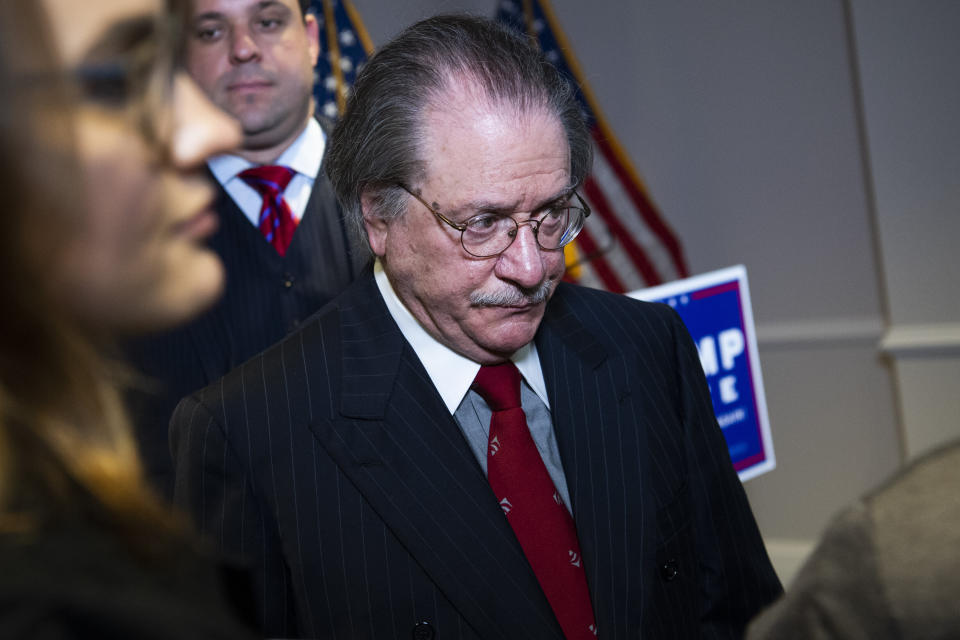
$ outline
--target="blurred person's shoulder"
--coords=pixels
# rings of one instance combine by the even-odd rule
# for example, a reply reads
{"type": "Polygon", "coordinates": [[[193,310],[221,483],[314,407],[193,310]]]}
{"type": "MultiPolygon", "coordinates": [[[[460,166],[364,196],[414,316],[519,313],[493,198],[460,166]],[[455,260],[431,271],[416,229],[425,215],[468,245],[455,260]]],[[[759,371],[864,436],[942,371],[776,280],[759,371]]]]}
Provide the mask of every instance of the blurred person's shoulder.
{"type": "Polygon", "coordinates": [[[839,513],[827,528],[817,546],[782,599],[751,623],[748,640],[791,640],[909,638],[954,639],[960,626],[960,611],[955,604],[960,600],[960,441],[950,443],[915,460],[878,487],[839,513]]]}
{"type": "Polygon", "coordinates": [[[960,456],[960,439],[947,444],[916,459],[866,496],[864,500],[872,509],[877,517],[911,515],[932,523],[936,514],[945,515],[960,510],[960,456]]]}
{"type": "Polygon", "coordinates": [[[925,455],[908,465],[905,469],[864,499],[877,557],[877,570],[895,617],[901,620],[926,620],[933,625],[938,620],[951,626],[945,629],[953,638],[960,628],[960,610],[955,606],[960,600],[960,440],[925,455]]]}
{"type": "Polygon", "coordinates": [[[243,602],[236,599],[237,575],[225,570],[189,541],[172,539],[164,543],[161,554],[140,554],[111,533],[84,523],[63,523],[34,530],[0,533],[0,638],[56,637],[61,638],[109,637],[164,638],[255,638],[250,620],[241,620],[243,602]]]}

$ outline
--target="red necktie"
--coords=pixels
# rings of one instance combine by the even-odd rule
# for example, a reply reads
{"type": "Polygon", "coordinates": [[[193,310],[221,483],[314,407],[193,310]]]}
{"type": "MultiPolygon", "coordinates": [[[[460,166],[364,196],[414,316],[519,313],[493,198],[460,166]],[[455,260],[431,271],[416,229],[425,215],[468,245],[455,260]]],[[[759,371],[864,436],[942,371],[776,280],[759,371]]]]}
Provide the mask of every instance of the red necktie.
{"type": "Polygon", "coordinates": [[[297,225],[293,218],[289,207],[282,194],[295,173],[290,167],[263,165],[244,170],[238,176],[259,192],[263,199],[258,224],[260,230],[264,237],[281,256],[285,256],[297,225]]]}
{"type": "Polygon", "coordinates": [[[529,431],[520,398],[520,373],[511,361],[493,366],[482,366],[472,386],[492,411],[487,457],[489,482],[568,640],[596,637],[596,628],[574,523],[551,479],[529,431]]]}

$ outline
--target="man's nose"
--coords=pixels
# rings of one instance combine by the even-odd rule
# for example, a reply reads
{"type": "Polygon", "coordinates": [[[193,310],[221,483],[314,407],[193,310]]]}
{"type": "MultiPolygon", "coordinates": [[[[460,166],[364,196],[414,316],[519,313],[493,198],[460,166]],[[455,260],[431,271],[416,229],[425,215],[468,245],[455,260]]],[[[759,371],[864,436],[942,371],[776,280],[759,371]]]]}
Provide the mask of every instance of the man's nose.
{"type": "Polygon", "coordinates": [[[240,64],[259,59],[260,55],[260,50],[258,44],[248,29],[234,29],[230,36],[230,61],[235,64],[240,64]]]}
{"type": "Polygon", "coordinates": [[[537,243],[533,227],[526,224],[518,228],[516,237],[511,245],[497,257],[495,272],[498,277],[511,281],[524,288],[536,287],[545,279],[546,271],[543,260],[543,251],[537,243]]]}

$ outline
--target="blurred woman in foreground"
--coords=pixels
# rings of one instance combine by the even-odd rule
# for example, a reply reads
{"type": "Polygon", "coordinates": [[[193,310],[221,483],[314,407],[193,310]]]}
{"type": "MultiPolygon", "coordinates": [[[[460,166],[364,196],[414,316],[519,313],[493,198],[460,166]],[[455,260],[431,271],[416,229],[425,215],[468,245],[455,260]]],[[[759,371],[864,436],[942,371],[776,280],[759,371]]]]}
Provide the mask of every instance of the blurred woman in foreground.
{"type": "Polygon", "coordinates": [[[212,192],[198,172],[204,158],[240,141],[235,125],[212,107],[173,62],[172,22],[159,0],[4,0],[0,5],[0,295],[0,627],[5,637],[244,637],[247,631],[235,618],[222,575],[145,487],[131,433],[115,386],[119,373],[103,356],[114,337],[182,322],[210,304],[223,288],[220,261],[202,245],[217,224],[209,209],[212,192]]]}

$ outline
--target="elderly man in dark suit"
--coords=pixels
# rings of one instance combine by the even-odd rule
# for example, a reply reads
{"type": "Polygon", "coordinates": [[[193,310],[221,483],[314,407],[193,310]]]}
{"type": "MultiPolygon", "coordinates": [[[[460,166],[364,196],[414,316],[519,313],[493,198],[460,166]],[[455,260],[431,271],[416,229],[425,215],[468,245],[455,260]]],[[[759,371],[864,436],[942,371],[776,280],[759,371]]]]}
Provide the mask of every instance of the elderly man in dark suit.
{"type": "Polygon", "coordinates": [[[715,419],[695,348],[678,317],[669,308],[561,283],[564,247],[577,235],[589,211],[576,192],[591,163],[588,134],[573,90],[531,45],[485,19],[439,16],[414,25],[376,53],[359,76],[345,116],[332,138],[327,168],[342,204],[366,237],[377,260],[374,268],[291,336],[179,405],[171,427],[177,467],[176,499],[223,550],[249,562],[255,572],[259,613],[267,635],[356,638],[739,638],[748,619],[781,592],[715,419]]]}
{"type": "Polygon", "coordinates": [[[168,423],[178,400],[210,383],[285,336],[347,286],[362,270],[369,256],[353,248],[333,189],[321,166],[331,126],[314,115],[314,66],[320,49],[318,19],[308,11],[310,0],[190,0],[186,32],[185,66],[212,101],[240,122],[244,135],[241,149],[208,159],[209,174],[219,187],[215,206],[221,226],[209,243],[225,264],[227,285],[222,299],[210,311],[186,327],[131,345],[131,358],[154,386],[131,396],[136,429],[147,470],[157,488],[166,493],[172,489],[172,470],[168,441],[168,423]]]}

